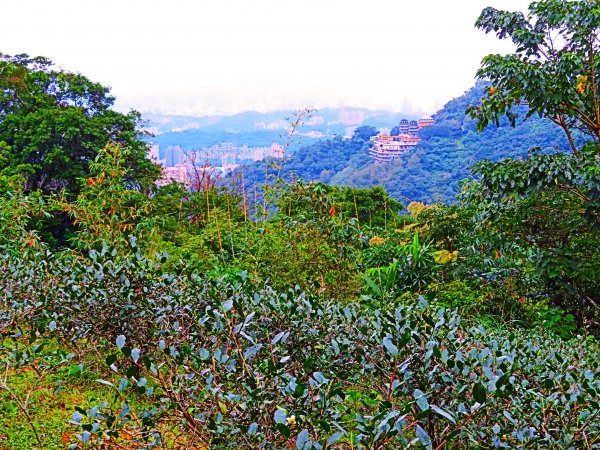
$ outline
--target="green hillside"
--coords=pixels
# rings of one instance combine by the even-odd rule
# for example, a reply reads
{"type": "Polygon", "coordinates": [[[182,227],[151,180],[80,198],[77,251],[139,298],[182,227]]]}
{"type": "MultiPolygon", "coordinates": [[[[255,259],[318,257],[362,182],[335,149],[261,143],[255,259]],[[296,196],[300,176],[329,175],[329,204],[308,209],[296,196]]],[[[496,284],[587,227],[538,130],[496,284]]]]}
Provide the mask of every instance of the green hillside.
{"type": "Polygon", "coordinates": [[[372,163],[366,154],[375,128],[359,126],[351,139],[333,138],[304,147],[279,167],[277,162],[253,166],[220,186],[210,167],[201,167],[182,183],[160,181],[160,169],[146,158],[137,113],[121,114],[113,111],[108,88],[56,67],[46,58],[0,55],[0,448],[13,450],[50,449],[210,449],[307,450],[600,449],[600,105],[600,3],[587,1],[544,0],[530,4],[530,16],[486,8],[477,22],[478,28],[516,41],[516,54],[486,56],[477,77],[490,81],[447,104],[414,153],[387,166],[372,163]],[[446,203],[399,202],[380,186],[359,188],[360,183],[385,185],[397,198],[448,199],[446,203]],[[529,111],[535,114],[512,130],[506,123],[529,111]],[[471,170],[475,173],[455,198],[456,182],[471,170]],[[500,126],[476,133],[498,119],[500,126]]]}
{"type": "MultiPolygon", "coordinates": [[[[486,91],[484,82],[480,82],[461,96],[452,100],[433,116],[437,124],[422,130],[422,140],[411,153],[404,155],[388,164],[376,163],[368,156],[369,143],[359,136],[349,140],[340,137],[324,140],[302,147],[284,160],[280,171],[287,180],[298,177],[306,181],[320,181],[325,183],[365,188],[381,185],[395,198],[403,202],[418,201],[429,203],[436,201],[452,202],[461,188],[461,181],[472,176],[470,168],[477,161],[485,159],[496,161],[506,158],[526,157],[530,150],[538,147],[548,152],[568,150],[568,142],[561,129],[547,119],[534,115],[525,121],[519,120],[514,128],[507,119],[500,120],[499,126],[491,126],[478,133],[476,129],[476,122],[467,116],[466,109],[471,105],[478,104],[486,91]]],[[[254,164],[244,168],[244,176],[249,180],[262,183],[267,162],[254,164]]],[[[517,111],[523,119],[528,111],[526,107],[520,107],[517,111]]],[[[390,129],[397,123],[388,123],[390,129]]]]}

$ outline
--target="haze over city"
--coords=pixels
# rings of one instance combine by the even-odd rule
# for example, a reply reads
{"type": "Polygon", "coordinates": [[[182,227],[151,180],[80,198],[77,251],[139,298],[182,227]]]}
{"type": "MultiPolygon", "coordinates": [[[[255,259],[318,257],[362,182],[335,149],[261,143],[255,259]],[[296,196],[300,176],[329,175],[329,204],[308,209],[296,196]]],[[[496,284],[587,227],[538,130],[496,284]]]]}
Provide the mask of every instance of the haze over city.
{"type": "Polygon", "coordinates": [[[263,111],[304,107],[355,106],[419,114],[432,113],[446,102],[471,87],[482,57],[488,54],[510,52],[511,44],[474,28],[473,24],[485,6],[525,11],[529,2],[522,0],[481,0],[410,2],[383,0],[364,1],[308,0],[301,2],[262,0],[190,1],[127,1],[23,0],[3,5],[3,25],[0,29],[1,52],[46,56],[65,69],[83,73],[94,81],[111,87],[117,108],[176,114],[202,115],[252,110],[263,111]]]}

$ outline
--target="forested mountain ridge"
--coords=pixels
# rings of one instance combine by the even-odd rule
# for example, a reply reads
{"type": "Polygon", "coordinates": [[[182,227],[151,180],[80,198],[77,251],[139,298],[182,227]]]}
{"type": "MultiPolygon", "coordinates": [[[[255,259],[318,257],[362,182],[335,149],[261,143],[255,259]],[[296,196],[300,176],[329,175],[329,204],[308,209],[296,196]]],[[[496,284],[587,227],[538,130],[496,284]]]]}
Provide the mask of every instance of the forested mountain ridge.
{"type": "MultiPolygon", "coordinates": [[[[371,130],[361,127],[368,134],[348,140],[341,137],[319,141],[301,148],[283,161],[281,174],[288,179],[298,177],[306,181],[319,181],[330,184],[364,188],[381,185],[395,198],[404,202],[417,201],[429,203],[436,201],[453,201],[460,188],[460,181],[471,176],[470,167],[479,160],[486,159],[496,161],[506,158],[524,157],[534,148],[541,148],[545,151],[568,150],[568,143],[561,129],[549,121],[534,115],[525,121],[518,120],[514,129],[507,119],[500,120],[498,127],[492,125],[479,133],[476,129],[476,122],[464,113],[470,105],[478,104],[486,91],[484,82],[480,82],[464,94],[450,101],[432,117],[437,123],[421,131],[422,140],[413,151],[389,163],[376,163],[368,155],[369,141],[366,137],[371,130]]],[[[265,162],[260,162],[244,168],[246,178],[254,182],[264,182],[265,162]]],[[[517,109],[523,119],[527,113],[527,106],[517,109]]],[[[391,128],[397,124],[388,124],[391,128]]]]}

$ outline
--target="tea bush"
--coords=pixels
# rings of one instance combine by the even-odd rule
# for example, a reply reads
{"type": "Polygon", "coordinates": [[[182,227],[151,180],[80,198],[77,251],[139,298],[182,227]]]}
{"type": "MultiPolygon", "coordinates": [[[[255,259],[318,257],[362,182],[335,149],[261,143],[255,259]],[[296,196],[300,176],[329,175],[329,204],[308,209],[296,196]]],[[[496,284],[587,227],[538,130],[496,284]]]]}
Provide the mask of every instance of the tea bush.
{"type": "Polygon", "coordinates": [[[49,337],[62,344],[63,353],[52,353],[51,361],[76,358],[96,373],[98,382],[114,392],[93,406],[75,405],[70,425],[80,432],[71,447],[146,448],[168,446],[173,433],[184,435],[187,444],[207,448],[466,448],[600,448],[600,374],[597,343],[582,336],[568,341],[526,330],[493,331],[463,323],[458,312],[430,306],[422,299],[416,304],[374,302],[368,297],[357,303],[343,304],[303,293],[298,287],[282,293],[255,281],[244,271],[213,271],[207,278],[184,272],[177,276],[163,271],[164,256],[149,259],[137,254],[121,257],[106,246],[90,253],[89,259],[42,254],[30,262],[7,256],[0,270],[0,283],[7,287],[0,295],[0,328],[5,338],[0,348],[3,365],[26,366],[40,358],[29,351],[49,337]],[[85,353],[103,361],[101,365],[91,363],[85,353]]]}

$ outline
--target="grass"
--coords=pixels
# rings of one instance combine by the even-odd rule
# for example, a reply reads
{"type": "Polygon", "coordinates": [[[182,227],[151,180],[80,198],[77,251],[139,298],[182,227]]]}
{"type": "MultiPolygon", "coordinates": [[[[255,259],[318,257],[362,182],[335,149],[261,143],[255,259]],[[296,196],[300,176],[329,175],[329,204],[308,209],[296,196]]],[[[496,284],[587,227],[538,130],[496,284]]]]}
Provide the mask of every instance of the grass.
{"type": "Polygon", "coordinates": [[[10,371],[6,384],[11,393],[4,389],[0,389],[0,450],[32,450],[40,447],[33,428],[34,427],[42,443],[44,449],[65,449],[70,442],[76,442],[75,428],[68,423],[74,410],[74,406],[88,407],[99,399],[109,396],[108,388],[89,379],[85,373],[67,375],[61,385],[57,375],[51,373],[40,376],[33,370],[26,368],[10,371]],[[23,409],[26,410],[32,422],[28,418],[23,409]]]}
{"type": "MultiPolygon", "coordinates": [[[[57,366],[47,372],[37,371],[30,364],[17,369],[10,368],[0,374],[0,450],[42,450],[65,449],[71,444],[81,444],[78,435],[81,429],[69,423],[76,407],[88,410],[104,401],[117,405],[121,402],[114,388],[99,383],[97,379],[102,378],[118,384],[119,377],[108,370],[103,361],[98,361],[98,355],[88,351],[82,359],[84,365],[72,364],[65,364],[57,366]]],[[[202,449],[180,431],[175,423],[165,422],[162,427],[167,448],[182,449],[202,449]]],[[[127,402],[134,411],[142,411],[146,405],[142,398],[130,393],[127,398],[127,402]]],[[[115,448],[137,448],[136,444],[128,443],[128,432],[124,429],[115,448]]],[[[54,340],[46,347],[46,351],[56,350],[58,345],[54,340]]]]}

